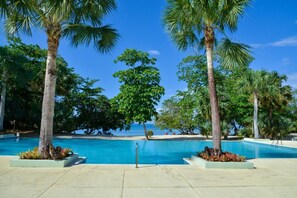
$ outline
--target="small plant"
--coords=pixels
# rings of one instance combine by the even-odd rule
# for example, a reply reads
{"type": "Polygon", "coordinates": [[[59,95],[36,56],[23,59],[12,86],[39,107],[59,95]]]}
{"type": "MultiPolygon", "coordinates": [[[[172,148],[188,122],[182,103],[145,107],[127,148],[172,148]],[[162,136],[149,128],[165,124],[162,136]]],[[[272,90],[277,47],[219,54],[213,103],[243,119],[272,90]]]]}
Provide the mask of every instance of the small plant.
{"type": "Polygon", "coordinates": [[[48,145],[46,149],[47,150],[46,154],[47,152],[46,156],[42,156],[38,151],[38,147],[36,147],[32,150],[29,150],[25,152],[21,152],[19,155],[20,159],[46,159],[61,160],[73,154],[73,152],[71,149],[67,148],[62,148],[59,146],[55,147],[51,145],[48,145]]]}
{"type": "Polygon", "coordinates": [[[152,137],[154,134],[152,130],[149,130],[147,131],[148,137],[152,137]]]}
{"type": "Polygon", "coordinates": [[[221,162],[243,162],[245,161],[245,157],[241,156],[228,152],[221,152],[217,149],[206,147],[205,147],[204,151],[197,154],[200,157],[208,161],[221,162]]]}
{"type": "Polygon", "coordinates": [[[23,152],[22,151],[19,155],[20,159],[42,159],[42,156],[39,154],[38,149],[36,146],[32,151],[30,150],[23,152]]]}

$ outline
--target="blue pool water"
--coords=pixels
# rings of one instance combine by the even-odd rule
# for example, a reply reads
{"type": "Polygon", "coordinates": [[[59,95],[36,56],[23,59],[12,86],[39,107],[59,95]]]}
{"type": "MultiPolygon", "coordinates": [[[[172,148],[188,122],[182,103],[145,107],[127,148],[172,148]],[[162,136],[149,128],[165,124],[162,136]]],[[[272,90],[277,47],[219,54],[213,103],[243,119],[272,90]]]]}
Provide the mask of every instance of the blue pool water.
{"type": "MultiPolygon", "coordinates": [[[[128,131],[122,130],[122,131],[118,129],[116,130],[111,130],[108,132],[110,132],[115,136],[144,136],[144,130],[143,125],[136,124],[132,124],[130,129],[128,131]]],[[[152,130],[155,136],[156,135],[164,135],[169,130],[163,130],[159,128],[153,124],[146,124],[147,131],[148,130],[152,130]]],[[[84,134],[84,130],[78,130],[74,132],[77,134],[84,134]]],[[[176,134],[180,134],[179,133],[178,131],[172,131],[175,132],[176,134]]],[[[97,133],[93,134],[96,135],[96,134],[97,133]]]]}
{"type": "MultiPolygon", "coordinates": [[[[72,148],[75,152],[87,157],[87,163],[92,164],[135,164],[135,152],[136,142],[139,146],[139,164],[184,164],[183,158],[188,158],[199,151],[203,150],[205,146],[212,146],[212,141],[198,141],[194,140],[180,141],[165,140],[155,141],[148,141],[140,140],[136,141],[126,140],[106,140],[84,139],[59,139],[54,139],[54,146],[60,145],[59,146],[72,148]]],[[[297,149],[283,147],[277,146],[252,143],[241,141],[222,141],[222,147],[223,151],[228,151],[242,155],[249,159],[256,158],[297,158],[297,149]]],[[[15,155],[20,152],[25,151],[38,145],[38,138],[20,138],[18,142],[15,138],[0,138],[0,155],[15,155]]]]}

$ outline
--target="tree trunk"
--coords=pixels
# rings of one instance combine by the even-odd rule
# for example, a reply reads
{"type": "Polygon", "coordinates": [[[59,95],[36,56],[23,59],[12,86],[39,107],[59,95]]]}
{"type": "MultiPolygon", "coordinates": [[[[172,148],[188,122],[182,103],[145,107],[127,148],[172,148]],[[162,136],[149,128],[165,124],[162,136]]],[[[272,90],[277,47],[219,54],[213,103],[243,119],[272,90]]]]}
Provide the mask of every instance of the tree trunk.
{"type": "Polygon", "coordinates": [[[144,131],[145,136],[148,141],[149,139],[147,129],[145,123],[143,123],[144,131]]]}
{"type": "Polygon", "coordinates": [[[257,139],[259,138],[258,122],[258,97],[256,92],[253,93],[254,97],[254,113],[253,117],[254,133],[254,138],[257,139]]]}
{"type": "Polygon", "coordinates": [[[6,91],[6,85],[3,81],[2,84],[1,96],[0,101],[0,131],[4,130],[3,129],[4,122],[5,108],[6,91]]]}
{"type": "Polygon", "coordinates": [[[208,77],[208,85],[210,97],[211,112],[212,126],[213,146],[214,149],[219,149],[221,152],[221,139],[220,118],[216,88],[214,76],[213,59],[213,52],[214,36],[214,32],[212,27],[206,27],[205,32],[205,42],[207,59],[208,77]]]}
{"type": "Polygon", "coordinates": [[[47,58],[45,80],[43,100],[42,109],[42,114],[40,130],[39,149],[39,151],[42,155],[45,154],[47,146],[48,145],[52,144],[53,130],[53,122],[54,112],[55,98],[56,76],[56,60],[57,52],[59,44],[59,38],[54,37],[50,37],[48,34],[48,41],[47,39],[48,47],[48,53],[47,58]]]}

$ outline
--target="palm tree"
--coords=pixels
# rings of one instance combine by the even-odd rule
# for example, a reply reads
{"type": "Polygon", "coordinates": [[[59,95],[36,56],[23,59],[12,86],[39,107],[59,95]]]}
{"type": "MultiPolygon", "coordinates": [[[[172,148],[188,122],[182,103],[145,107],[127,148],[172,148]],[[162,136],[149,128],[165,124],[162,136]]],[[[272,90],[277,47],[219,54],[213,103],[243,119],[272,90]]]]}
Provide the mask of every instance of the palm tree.
{"type": "Polygon", "coordinates": [[[229,30],[233,33],[237,28],[237,23],[238,19],[244,12],[244,8],[249,4],[250,0],[172,0],[168,0],[168,5],[165,11],[164,18],[163,20],[166,28],[172,39],[179,49],[184,50],[191,46],[198,47],[202,47],[206,49],[206,53],[208,74],[208,85],[210,97],[212,126],[213,142],[213,148],[221,150],[221,135],[219,109],[214,76],[213,55],[214,50],[217,49],[219,54],[222,56],[221,63],[224,66],[232,67],[236,66],[247,65],[250,60],[248,46],[231,42],[227,37],[221,40],[220,45],[216,46],[216,38],[215,33],[221,33],[225,37],[225,30],[229,30]]]}
{"type": "Polygon", "coordinates": [[[260,99],[262,109],[268,113],[264,116],[268,119],[266,119],[266,126],[264,130],[265,132],[265,136],[269,135],[273,138],[279,135],[288,133],[288,129],[291,124],[286,121],[281,122],[288,119],[281,115],[285,111],[293,97],[292,92],[292,88],[289,86],[283,85],[283,82],[287,80],[287,75],[281,75],[275,71],[267,73],[267,74],[265,91],[260,99]],[[283,126],[283,132],[279,133],[283,126]]]}
{"type": "Polygon", "coordinates": [[[254,71],[250,69],[246,71],[242,77],[238,80],[237,85],[243,89],[240,90],[250,93],[252,98],[254,108],[253,115],[253,126],[254,138],[259,138],[258,117],[259,107],[259,103],[260,97],[265,94],[265,90],[269,84],[268,78],[268,74],[267,72],[263,70],[259,71],[254,71]]]}
{"type": "Polygon", "coordinates": [[[20,31],[31,35],[31,27],[39,28],[45,31],[47,38],[48,52],[47,56],[45,81],[40,131],[39,152],[44,153],[47,145],[52,144],[54,107],[55,101],[56,77],[56,60],[60,39],[65,38],[70,39],[72,45],[76,47],[80,44],[84,44],[88,45],[93,43],[95,48],[100,52],[104,53],[110,51],[115,45],[119,35],[116,30],[109,25],[103,25],[103,18],[114,9],[116,8],[115,0],[65,0],[61,1],[51,0],[14,0],[10,1],[1,2],[1,13],[5,18],[5,30],[8,35],[17,33],[20,31]]]}
{"type": "Polygon", "coordinates": [[[283,81],[286,81],[287,77],[285,75],[281,75],[276,72],[269,72],[262,70],[256,71],[249,69],[244,74],[237,82],[237,86],[242,88],[241,90],[250,94],[252,99],[254,108],[253,119],[253,126],[254,138],[259,138],[259,104],[261,103],[262,108],[268,109],[268,113],[267,118],[271,120],[272,118],[272,111],[277,111],[283,107],[288,105],[292,97],[292,92],[290,87],[282,85],[283,81]]]}

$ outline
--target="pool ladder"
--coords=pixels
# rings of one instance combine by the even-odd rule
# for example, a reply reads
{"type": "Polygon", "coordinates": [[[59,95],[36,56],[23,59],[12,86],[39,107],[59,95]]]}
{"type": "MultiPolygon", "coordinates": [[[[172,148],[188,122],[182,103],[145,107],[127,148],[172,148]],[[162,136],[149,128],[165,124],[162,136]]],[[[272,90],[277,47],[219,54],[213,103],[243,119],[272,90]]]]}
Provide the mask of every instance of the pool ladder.
{"type": "Polygon", "coordinates": [[[136,153],[135,158],[136,156],[135,160],[135,164],[136,164],[135,168],[138,168],[138,143],[136,143],[136,152],[135,150],[136,153]]]}

